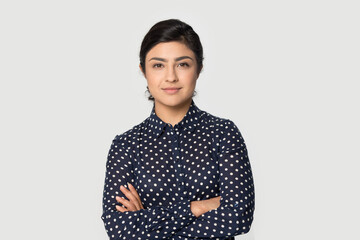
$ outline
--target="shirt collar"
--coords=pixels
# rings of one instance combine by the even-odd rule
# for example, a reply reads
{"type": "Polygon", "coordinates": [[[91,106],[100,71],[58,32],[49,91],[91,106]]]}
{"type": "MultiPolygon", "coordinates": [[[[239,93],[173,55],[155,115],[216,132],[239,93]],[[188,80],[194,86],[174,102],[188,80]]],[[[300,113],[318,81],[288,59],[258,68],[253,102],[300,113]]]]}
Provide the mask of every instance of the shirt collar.
{"type": "MultiPolygon", "coordinates": [[[[194,130],[201,116],[201,111],[196,105],[193,99],[187,112],[181,121],[173,127],[178,126],[182,128],[191,132],[194,130]]],[[[155,104],[154,102],[151,113],[148,119],[148,129],[157,137],[159,137],[163,131],[164,128],[167,124],[158,117],[155,112],[155,104]]]]}

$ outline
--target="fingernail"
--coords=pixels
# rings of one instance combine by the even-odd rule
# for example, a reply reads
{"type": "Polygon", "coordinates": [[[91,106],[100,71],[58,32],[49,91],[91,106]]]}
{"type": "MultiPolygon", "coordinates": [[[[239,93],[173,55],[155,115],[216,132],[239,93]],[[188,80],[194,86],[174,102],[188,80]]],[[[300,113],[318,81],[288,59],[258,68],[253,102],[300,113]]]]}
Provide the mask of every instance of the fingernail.
{"type": "Polygon", "coordinates": [[[133,186],[128,182],[127,183],[129,188],[129,185],[133,186]]]}

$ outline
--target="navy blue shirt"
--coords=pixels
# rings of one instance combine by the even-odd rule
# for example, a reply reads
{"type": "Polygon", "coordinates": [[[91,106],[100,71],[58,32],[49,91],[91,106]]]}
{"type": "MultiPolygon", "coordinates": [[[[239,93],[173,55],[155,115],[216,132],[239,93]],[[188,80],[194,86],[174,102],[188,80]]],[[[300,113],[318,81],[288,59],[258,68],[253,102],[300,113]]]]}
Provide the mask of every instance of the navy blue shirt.
{"type": "Polygon", "coordinates": [[[254,188],[252,172],[245,143],[239,130],[233,121],[212,115],[198,108],[192,99],[190,107],[181,121],[173,126],[163,121],[156,115],[154,103],[150,116],[139,124],[114,138],[108,153],[103,198],[103,213],[101,217],[104,223],[107,233],[111,240],[134,239],[225,239],[248,232],[252,223],[255,205],[254,200],[254,188]],[[144,209],[122,212],[116,210],[115,205],[123,206],[115,200],[116,195],[127,199],[120,189],[121,185],[127,186],[127,182],[131,183],[137,191],[141,199],[144,209]],[[197,217],[191,211],[190,202],[212,198],[220,196],[220,206],[197,217]]]}

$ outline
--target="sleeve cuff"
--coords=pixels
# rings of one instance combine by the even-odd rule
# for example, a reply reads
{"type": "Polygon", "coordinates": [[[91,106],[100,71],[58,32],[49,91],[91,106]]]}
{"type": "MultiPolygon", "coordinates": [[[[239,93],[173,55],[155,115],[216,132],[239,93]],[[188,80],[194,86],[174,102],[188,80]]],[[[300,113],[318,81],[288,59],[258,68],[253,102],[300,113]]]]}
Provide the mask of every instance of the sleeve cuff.
{"type": "Polygon", "coordinates": [[[171,222],[177,222],[184,226],[188,225],[195,220],[196,220],[196,216],[191,212],[191,207],[189,199],[175,204],[167,206],[167,211],[159,215],[158,212],[154,211],[153,213],[154,217],[151,221],[149,228],[153,231],[161,228],[163,224],[167,225],[171,222]]]}
{"type": "Polygon", "coordinates": [[[186,220],[188,219],[193,220],[197,217],[192,213],[191,208],[190,201],[188,200],[181,202],[175,204],[170,207],[171,208],[174,210],[174,214],[178,215],[182,220],[186,220]]]}

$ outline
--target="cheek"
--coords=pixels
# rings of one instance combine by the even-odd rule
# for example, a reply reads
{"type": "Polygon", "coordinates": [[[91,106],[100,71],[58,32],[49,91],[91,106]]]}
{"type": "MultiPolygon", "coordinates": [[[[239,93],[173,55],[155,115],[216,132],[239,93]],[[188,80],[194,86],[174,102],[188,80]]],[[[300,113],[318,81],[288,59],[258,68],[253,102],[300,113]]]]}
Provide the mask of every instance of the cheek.
{"type": "Polygon", "coordinates": [[[156,85],[161,81],[161,77],[160,74],[149,71],[146,75],[146,79],[148,83],[148,85],[156,85]]]}
{"type": "Polygon", "coordinates": [[[194,72],[184,72],[181,77],[183,81],[187,82],[189,84],[194,84],[196,82],[197,76],[194,72]]]}

